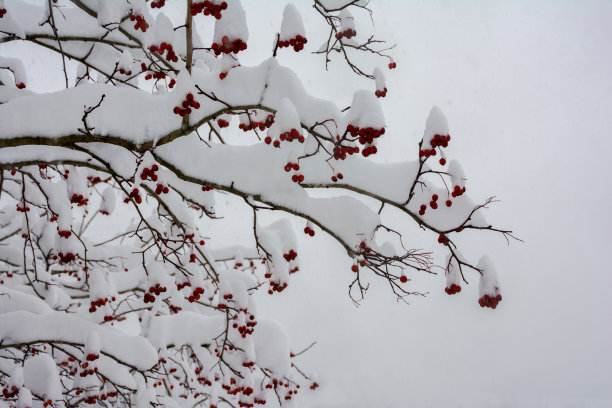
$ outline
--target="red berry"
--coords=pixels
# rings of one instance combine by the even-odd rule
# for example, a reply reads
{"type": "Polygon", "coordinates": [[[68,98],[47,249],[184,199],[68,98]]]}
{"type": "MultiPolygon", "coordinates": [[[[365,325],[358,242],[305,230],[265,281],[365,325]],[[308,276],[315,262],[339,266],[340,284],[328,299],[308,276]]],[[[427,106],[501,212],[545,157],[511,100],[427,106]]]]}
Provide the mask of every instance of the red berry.
{"type": "Polygon", "coordinates": [[[452,201],[451,200],[447,200],[446,202],[446,206],[449,207],[453,206],[452,205],[452,201]]]}

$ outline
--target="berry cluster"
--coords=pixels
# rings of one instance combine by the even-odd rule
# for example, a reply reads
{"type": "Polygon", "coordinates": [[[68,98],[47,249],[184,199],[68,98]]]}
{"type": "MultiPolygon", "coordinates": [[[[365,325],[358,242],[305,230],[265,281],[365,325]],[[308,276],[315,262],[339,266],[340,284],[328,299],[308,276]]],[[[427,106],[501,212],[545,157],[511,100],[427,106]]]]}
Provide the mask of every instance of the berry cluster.
{"type": "Polygon", "coordinates": [[[499,302],[502,298],[501,294],[496,295],[498,296],[493,296],[485,295],[478,300],[479,303],[481,307],[488,307],[494,309],[496,308],[499,302]]]}
{"type": "Polygon", "coordinates": [[[348,155],[346,154],[351,155],[359,153],[360,149],[359,147],[351,147],[339,145],[334,146],[334,159],[337,160],[345,160],[347,156],[348,155]]]}
{"type": "Polygon", "coordinates": [[[249,123],[241,123],[239,126],[240,130],[241,129],[245,132],[258,128],[261,131],[265,130],[265,129],[270,127],[274,122],[274,116],[271,114],[269,114],[264,122],[262,122],[250,120],[249,123]]]}
{"type": "Polygon", "coordinates": [[[92,186],[97,184],[103,181],[99,176],[88,176],[87,179],[92,186]]]}
{"type": "Polygon", "coordinates": [[[201,287],[197,287],[195,288],[194,289],[192,295],[189,296],[188,299],[189,302],[192,303],[196,300],[199,300],[201,296],[204,292],[204,289],[201,287]]]}
{"type": "Polygon", "coordinates": [[[419,157],[424,157],[435,156],[436,152],[435,147],[441,147],[446,148],[450,139],[450,135],[442,135],[436,134],[430,142],[432,149],[422,149],[419,153],[419,157]]]}
{"type": "Polygon", "coordinates": [[[150,169],[145,167],[142,172],[140,176],[141,180],[146,180],[150,178],[150,180],[155,181],[157,181],[158,177],[155,173],[155,172],[159,170],[159,168],[157,164],[153,164],[150,169]]]}
{"type": "Polygon", "coordinates": [[[220,128],[224,128],[229,126],[229,122],[223,119],[219,119],[218,118],[217,123],[220,128]]]}
{"type": "MultiPolygon", "coordinates": [[[[233,328],[237,329],[243,338],[245,339],[246,335],[252,334],[257,323],[255,320],[255,316],[249,313],[249,317],[245,324],[241,326],[237,323],[233,323],[233,328]]],[[[241,312],[247,313],[247,309],[240,309],[241,312]]],[[[234,318],[234,320],[238,318],[237,314],[234,318]]]]}
{"type": "Polygon", "coordinates": [[[132,74],[132,71],[131,70],[127,70],[123,68],[120,68],[119,71],[120,74],[124,75],[128,75],[128,76],[132,74]]]}
{"type": "Polygon", "coordinates": [[[26,86],[23,82],[21,83],[16,84],[16,85],[18,89],[24,89],[26,86]]]}
{"type": "Polygon", "coordinates": [[[149,24],[146,21],[142,15],[137,15],[134,14],[130,15],[130,21],[137,21],[134,25],[134,29],[136,30],[141,29],[143,33],[144,32],[149,28],[149,24]]]}
{"type": "Polygon", "coordinates": [[[461,286],[458,285],[453,283],[448,287],[445,288],[445,292],[450,295],[457,294],[455,293],[461,292],[461,286]]]}
{"type": "Polygon", "coordinates": [[[350,28],[343,31],[336,33],[335,36],[336,39],[346,38],[349,39],[355,36],[356,36],[356,32],[354,29],[350,29],[350,28]]]}
{"type": "Polygon", "coordinates": [[[201,188],[203,192],[204,191],[205,192],[213,190],[213,187],[206,186],[202,186],[201,188]]]}
{"type": "Polygon", "coordinates": [[[70,237],[71,233],[71,231],[69,230],[59,230],[58,228],[58,235],[67,239],[70,237]]]}
{"type": "Polygon", "coordinates": [[[152,1],[151,4],[151,8],[162,8],[165,4],[165,0],[158,0],[156,1],[152,1]]]}
{"type": "Polygon", "coordinates": [[[98,354],[90,353],[86,355],[86,361],[94,361],[99,358],[99,356],[98,354]]]}
{"type": "Polygon", "coordinates": [[[162,42],[159,46],[153,45],[150,46],[149,49],[152,52],[154,52],[158,53],[163,56],[165,50],[166,51],[167,51],[166,59],[167,61],[176,62],[178,61],[178,57],[173,50],[173,45],[165,42],[162,42]]]}
{"type": "Polygon", "coordinates": [[[179,291],[186,287],[191,287],[191,283],[187,280],[183,282],[178,282],[176,283],[177,289],[179,291]]]}
{"type": "Polygon", "coordinates": [[[378,88],[375,92],[376,97],[381,98],[381,97],[385,97],[387,93],[387,89],[386,87],[382,90],[378,90],[378,88]]]}
{"type": "Polygon", "coordinates": [[[155,193],[159,195],[160,194],[166,194],[169,192],[169,188],[164,186],[161,184],[157,184],[156,188],[155,193]]]}
{"type": "Polygon", "coordinates": [[[438,239],[438,243],[442,244],[446,246],[448,245],[448,239],[442,235],[439,235],[438,239]]]}
{"type": "Polygon", "coordinates": [[[16,210],[19,212],[28,212],[30,211],[30,207],[26,206],[23,206],[23,207],[18,204],[16,204],[16,210]]]}
{"type": "MultiPolygon", "coordinates": [[[[54,402],[50,399],[46,400],[43,404],[43,407],[51,406],[53,403],[54,402]]],[[[56,1],[57,0],[54,0],[54,4],[56,1]]]]}
{"type": "Polygon", "coordinates": [[[343,179],[343,174],[341,173],[337,173],[337,174],[332,176],[331,178],[332,182],[337,182],[340,178],[340,180],[343,179]]]}
{"type": "Polygon", "coordinates": [[[286,282],[282,284],[272,281],[270,281],[270,289],[268,290],[268,294],[273,294],[275,291],[280,293],[281,292],[287,287],[287,283],[286,282]]]}
{"type": "Polygon", "coordinates": [[[297,255],[297,254],[292,248],[288,253],[282,255],[287,262],[289,262],[296,259],[297,255]]]}
{"type": "Polygon", "coordinates": [[[304,228],[304,233],[312,237],[313,236],[315,235],[315,231],[308,226],[304,228]]]}
{"type": "Polygon", "coordinates": [[[212,49],[217,56],[223,53],[228,54],[232,53],[236,54],[239,52],[247,49],[247,44],[240,39],[235,39],[231,41],[228,36],[223,36],[221,44],[217,43],[212,43],[212,49]]]}
{"type": "Polygon", "coordinates": [[[296,171],[299,170],[300,167],[298,163],[286,162],[288,163],[284,166],[284,170],[287,172],[291,172],[289,171],[294,170],[296,171]]]}
{"type": "MultiPolygon", "coordinates": [[[[152,72],[154,73],[149,73],[146,75],[145,76],[145,80],[156,79],[162,79],[166,78],[167,75],[165,73],[161,72],[152,72]]],[[[172,86],[174,86],[173,84],[172,86]]],[[[171,82],[172,84],[172,81],[171,82]]]]}
{"type": "Polygon", "coordinates": [[[216,4],[208,0],[201,2],[196,2],[192,3],[190,12],[193,17],[202,12],[204,15],[209,16],[209,15],[213,16],[217,19],[220,19],[222,16],[220,12],[227,9],[227,2],[223,1],[221,4],[216,4]]]}
{"type": "Polygon", "coordinates": [[[59,262],[62,263],[68,263],[74,261],[76,258],[74,253],[70,252],[65,253],[65,255],[63,252],[59,252],[58,254],[53,256],[53,259],[56,260],[59,258],[59,262]]]}
{"type": "Polygon", "coordinates": [[[395,67],[397,66],[395,62],[392,62],[388,64],[388,68],[391,69],[397,68],[395,67]]]}
{"type": "MultiPolygon", "coordinates": [[[[90,303],[90,308],[88,309],[90,313],[94,313],[97,309],[99,307],[106,305],[106,303],[110,300],[107,298],[100,298],[96,300],[92,300],[90,303]]],[[[112,297],[112,301],[116,300],[114,299],[116,298],[112,297]]]]}
{"type": "MultiPolygon", "coordinates": [[[[19,392],[19,388],[14,385],[12,387],[11,385],[10,391],[8,388],[4,388],[2,392],[5,398],[8,399],[15,397],[19,392]]],[[[0,12],[1,13],[1,9],[0,12]]],[[[1,18],[1,14],[0,15],[1,18]]]]}
{"type": "Polygon", "coordinates": [[[297,35],[297,36],[288,40],[284,41],[278,41],[278,46],[279,48],[290,47],[290,46],[294,48],[294,51],[298,52],[304,49],[304,45],[307,43],[307,39],[301,35],[297,35]]]}
{"type": "Polygon", "coordinates": [[[298,172],[299,173],[294,173],[292,176],[292,181],[296,183],[299,183],[304,181],[304,175],[298,172]]]}
{"type": "Polygon", "coordinates": [[[200,105],[197,101],[194,100],[194,97],[192,93],[188,93],[186,96],[186,99],[182,101],[182,108],[178,107],[179,106],[174,107],[174,113],[179,115],[182,117],[191,113],[191,106],[195,109],[199,109],[200,105]]]}
{"type": "Polygon", "coordinates": [[[73,203],[77,204],[77,206],[86,206],[88,203],[88,199],[83,197],[83,195],[74,193],[70,198],[70,202],[73,203]]]}
{"type": "MultiPolygon", "coordinates": [[[[137,188],[135,188],[130,192],[129,197],[133,198],[136,203],[139,204],[142,202],[142,198],[139,193],[139,189],[137,188]]],[[[131,198],[125,198],[124,201],[125,203],[129,203],[130,199],[131,198]]]]}
{"type": "Polygon", "coordinates": [[[362,155],[367,158],[369,155],[377,153],[377,149],[376,146],[371,145],[374,140],[378,138],[386,132],[384,128],[379,129],[375,129],[371,127],[365,128],[360,128],[350,124],[347,126],[347,130],[351,135],[353,137],[358,137],[359,143],[366,146],[362,151],[362,155]]]}
{"type": "Polygon", "coordinates": [[[466,190],[466,187],[461,187],[457,185],[455,185],[453,190],[451,193],[452,197],[458,197],[464,194],[466,190]]]}
{"type": "MultiPolygon", "coordinates": [[[[81,368],[83,369],[79,375],[81,376],[79,377],[85,377],[89,375],[92,375],[99,370],[98,369],[97,367],[89,368],[88,370],[89,364],[88,362],[84,362],[81,364],[81,368]]],[[[94,398],[94,400],[96,399],[98,398],[94,398]]]]}

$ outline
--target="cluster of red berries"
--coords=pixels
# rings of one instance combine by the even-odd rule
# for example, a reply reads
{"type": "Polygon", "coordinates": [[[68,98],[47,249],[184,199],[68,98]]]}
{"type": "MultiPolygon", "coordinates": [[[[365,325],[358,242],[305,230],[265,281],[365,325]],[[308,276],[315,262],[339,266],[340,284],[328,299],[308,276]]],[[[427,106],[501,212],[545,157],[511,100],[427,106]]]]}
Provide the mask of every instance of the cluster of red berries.
{"type": "Polygon", "coordinates": [[[186,287],[191,287],[191,283],[188,281],[187,281],[180,283],[176,283],[177,289],[179,291],[186,287]]]}
{"type": "Polygon", "coordinates": [[[97,184],[103,181],[102,180],[99,176],[92,177],[94,176],[88,176],[87,179],[90,183],[92,186],[97,184]]]}
{"type": "Polygon", "coordinates": [[[304,181],[304,175],[300,173],[296,173],[292,175],[292,181],[296,183],[299,183],[304,181]]]}
{"type": "Polygon", "coordinates": [[[432,149],[424,149],[419,151],[419,157],[424,157],[435,156],[436,152],[435,148],[438,147],[443,147],[443,148],[447,147],[450,140],[450,135],[442,135],[436,134],[430,142],[432,149]]]}
{"type": "Polygon", "coordinates": [[[340,145],[336,145],[334,148],[334,156],[333,156],[335,160],[345,160],[347,156],[348,155],[346,154],[351,155],[359,153],[360,149],[359,147],[349,147],[340,145]]]}
{"type": "Polygon", "coordinates": [[[236,39],[231,42],[228,36],[223,36],[221,44],[217,43],[212,43],[212,49],[217,56],[221,54],[228,54],[232,53],[236,54],[239,52],[247,49],[247,44],[240,39],[236,39]]]}
{"type": "Polygon", "coordinates": [[[456,185],[451,193],[452,197],[456,197],[460,196],[464,194],[466,190],[466,187],[461,187],[457,185],[456,185]]]}
{"type": "Polygon", "coordinates": [[[191,263],[195,263],[197,259],[197,255],[195,253],[191,253],[190,255],[190,259],[189,262],[191,263]]]}
{"type": "Polygon", "coordinates": [[[438,243],[442,244],[446,246],[448,245],[448,239],[443,236],[444,235],[439,235],[438,239],[438,243]]]}
{"type": "Polygon", "coordinates": [[[99,355],[94,353],[88,353],[86,357],[86,361],[94,361],[99,358],[99,355]]]}
{"type": "MultiPolygon", "coordinates": [[[[152,72],[154,73],[149,73],[145,76],[145,80],[156,79],[162,79],[166,78],[167,75],[165,73],[161,72],[152,72]]],[[[173,87],[172,81],[175,81],[173,80],[171,81],[172,87],[173,87]]]]}
{"type": "Polygon", "coordinates": [[[312,237],[313,236],[315,235],[315,231],[307,226],[307,227],[304,228],[304,233],[312,237]]]}
{"type": "Polygon", "coordinates": [[[386,87],[382,90],[378,90],[378,88],[375,92],[376,97],[381,98],[381,97],[385,97],[387,93],[387,89],[386,87]]]}
{"type": "Polygon", "coordinates": [[[356,31],[350,28],[343,31],[336,33],[335,36],[336,39],[346,38],[349,39],[356,35],[356,31]]]}
{"type": "Polygon", "coordinates": [[[212,386],[212,382],[204,377],[197,377],[197,381],[203,384],[204,385],[212,386]]]}
{"type": "Polygon", "coordinates": [[[281,284],[276,282],[270,281],[270,289],[268,290],[268,294],[272,295],[275,291],[280,293],[281,292],[287,287],[287,283],[286,282],[281,285],[281,284]]]}
{"type": "Polygon", "coordinates": [[[97,367],[89,368],[88,370],[89,364],[90,363],[85,362],[81,364],[81,368],[83,369],[79,375],[81,376],[79,377],[85,377],[89,375],[92,375],[99,370],[98,369],[97,367]]]}
{"type": "Polygon", "coordinates": [[[388,64],[388,68],[391,69],[397,68],[395,67],[397,66],[395,62],[392,62],[388,64]]]}
{"type": "Polygon", "coordinates": [[[67,239],[70,237],[71,233],[71,231],[69,230],[59,230],[58,228],[58,235],[67,239]]]}
{"type": "Polygon", "coordinates": [[[241,123],[239,126],[240,130],[241,129],[245,132],[258,128],[260,131],[264,131],[265,129],[270,127],[274,122],[274,116],[271,114],[269,114],[264,122],[253,121],[251,120],[250,119],[249,123],[241,123]]]}
{"type": "Polygon", "coordinates": [[[498,296],[493,296],[485,295],[478,300],[479,303],[481,307],[488,307],[494,309],[496,308],[499,302],[502,298],[501,294],[496,295],[498,296]]]}
{"type": "Polygon", "coordinates": [[[295,171],[299,170],[300,167],[298,163],[296,163],[288,162],[284,167],[284,169],[286,172],[290,172],[291,170],[295,170],[295,171]]]}
{"type": "Polygon", "coordinates": [[[136,30],[141,29],[143,33],[144,32],[149,28],[149,24],[146,21],[143,16],[139,15],[135,15],[133,14],[131,15],[130,16],[130,21],[137,21],[134,25],[134,29],[136,30]]]}
{"type": "Polygon", "coordinates": [[[191,113],[191,106],[195,109],[199,109],[200,105],[197,101],[194,100],[194,97],[192,93],[188,93],[186,96],[186,99],[182,101],[182,110],[179,106],[174,107],[174,113],[179,115],[182,117],[191,113]]]}
{"type": "Polygon", "coordinates": [[[368,144],[362,151],[362,155],[367,158],[369,155],[377,153],[377,149],[376,146],[371,145],[374,140],[378,138],[386,132],[384,128],[379,129],[375,129],[371,127],[365,128],[360,128],[350,124],[347,126],[347,130],[351,135],[353,137],[357,137],[360,144],[364,145],[368,144]]]}
{"type": "Polygon", "coordinates": [[[24,89],[26,86],[23,82],[21,83],[16,84],[16,87],[19,89],[24,89]]]}
{"type": "Polygon", "coordinates": [[[188,299],[189,302],[192,303],[196,300],[199,300],[201,296],[204,292],[204,289],[201,287],[196,287],[193,291],[192,295],[189,296],[188,299]]]}
{"type": "Polygon", "coordinates": [[[165,4],[165,0],[159,0],[157,1],[152,1],[151,4],[151,8],[162,8],[165,4]]]}
{"type": "MultiPolygon", "coordinates": [[[[98,309],[96,308],[101,307],[105,305],[109,300],[108,298],[99,298],[99,299],[90,301],[89,313],[93,313],[98,309]]],[[[112,301],[116,300],[114,299],[116,298],[112,297],[112,301]]]]}
{"type": "MultiPolygon", "coordinates": [[[[43,407],[51,406],[53,403],[54,402],[50,399],[46,400],[43,404],[43,407]]],[[[56,1],[57,0],[52,1],[55,3],[56,1]]]]}
{"type": "MultiPolygon", "coordinates": [[[[12,398],[16,396],[19,392],[19,388],[14,385],[10,388],[10,391],[7,387],[3,389],[3,394],[6,399],[12,398]]],[[[1,13],[1,9],[0,11],[1,13]]]]}
{"type": "Polygon", "coordinates": [[[192,3],[190,12],[193,17],[202,12],[206,16],[210,15],[215,17],[217,19],[221,19],[221,11],[226,10],[228,5],[224,0],[221,4],[217,4],[208,0],[201,2],[196,2],[192,3]]]}
{"type": "Polygon", "coordinates": [[[4,18],[3,17],[7,12],[8,11],[4,8],[0,9],[0,18],[4,18]]]}
{"type": "Polygon", "coordinates": [[[206,186],[202,186],[201,188],[203,192],[212,191],[213,189],[213,187],[206,186]]]}
{"type": "Polygon", "coordinates": [[[120,74],[123,75],[131,75],[132,73],[132,71],[131,70],[127,70],[123,68],[120,68],[119,71],[120,74]]]}
{"type": "Polygon", "coordinates": [[[311,386],[310,387],[311,390],[314,390],[319,387],[319,384],[317,382],[313,382],[311,386]]]}
{"type": "Polygon", "coordinates": [[[220,128],[224,128],[229,126],[229,122],[223,119],[219,119],[218,118],[217,123],[220,128]]]}
{"type": "Polygon", "coordinates": [[[161,184],[157,184],[156,188],[155,193],[159,195],[160,194],[166,194],[169,192],[169,188],[164,186],[161,184]]]}
{"type": "Polygon", "coordinates": [[[74,261],[76,258],[75,254],[71,252],[68,252],[64,254],[63,252],[59,252],[58,254],[53,256],[53,259],[56,260],[59,258],[59,262],[62,263],[68,263],[74,261]]]}
{"type": "Polygon", "coordinates": [[[282,255],[287,262],[289,262],[296,259],[297,255],[297,254],[292,248],[288,253],[282,255]]]}
{"type": "MultiPolygon", "coordinates": [[[[139,204],[142,202],[142,198],[139,193],[139,189],[137,188],[135,188],[130,192],[129,197],[133,198],[136,203],[139,204]]],[[[125,197],[124,202],[127,203],[130,201],[130,198],[126,198],[125,197]]]]}
{"type": "Polygon", "coordinates": [[[301,35],[297,35],[297,36],[288,40],[284,41],[278,41],[278,47],[281,48],[288,47],[290,46],[294,48],[294,51],[298,52],[304,49],[304,45],[307,43],[307,39],[301,35]]]}
{"type": "Polygon", "coordinates": [[[157,181],[158,177],[155,173],[155,172],[159,170],[159,168],[157,164],[153,164],[150,169],[145,167],[142,172],[140,176],[141,180],[146,180],[149,178],[153,181],[157,181]]]}
{"type": "Polygon", "coordinates": [[[167,51],[166,59],[167,61],[176,62],[178,61],[178,57],[173,50],[173,45],[165,42],[162,42],[159,46],[153,45],[152,44],[149,48],[151,52],[156,52],[163,56],[165,50],[166,51],[167,51]]]}
{"type": "Polygon", "coordinates": [[[18,204],[16,204],[16,210],[19,212],[28,212],[30,211],[30,207],[26,206],[23,206],[23,207],[18,204]]]}
{"type": "Polygon", "coordinates": [[[73,203],[77,204],[77,206],[86,206],[88,203],[88,199],[83,197],[83,195],[74,193],[70,198],[70,202],[73,203]]]}
{"type": "Polygon", "coordinates": [[[453,283],[448,287],[445,288],[445,292],[450,295],[457,294],[455,293],[461,292],[461,286],[458,285],[453,283]]]}
{"type": "Polygon", "coordinates": [[[336,173],[338,174],[332,176],[331,178],[332,182],[337,182],[339,180],[343,179],[343,174],[339,172],[340,173],[336,173]]]}

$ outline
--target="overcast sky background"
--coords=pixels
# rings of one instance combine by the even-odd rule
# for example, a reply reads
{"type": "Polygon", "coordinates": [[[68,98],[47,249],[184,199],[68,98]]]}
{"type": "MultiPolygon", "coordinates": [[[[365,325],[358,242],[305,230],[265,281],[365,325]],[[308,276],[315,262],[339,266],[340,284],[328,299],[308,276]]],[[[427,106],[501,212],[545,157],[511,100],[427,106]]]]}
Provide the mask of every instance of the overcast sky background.
{"type": "MultiPolygon", "coordinates": [[[[497,264],[504,299],[496,311],[478,307],[478,276],[468,275],[471,284],[455,297],[444,294],[444,276],[415,278],[414,289],[431,292],[426,298],[410,298],[410,305],[397,302],[384,284],[375,280],[363,304],[357,309],[347,295],[351,264],[337,244],[318,233],[315,241],[301,239],[302,270],[283,294],[259,299],[260,312],[283,321],[297,351],[316,339],[317,345],[299,360],[301,368],[318,374],[321,390],[303,396],[302,407],[612,407],[612,364],[611,269],[608,258],[612,248],[611,185],[608,174],[612,140],[609,124],[612,113],[612,24],[612,1],[401,1],[374,1],[375,34],[398,45],[393,52],[399,68],[386,72],[389,92],[383,103],[389,128],[374,160],[393,161],[415,159],[426,116],[434,104],[447,114],[453,139],[447,157],[460,159],[468,178],[468,193],[477,202],[493,195],[502,200],[485,213],[492,224],[512,229],[524,242],[510,242],[494,234],[468,234],[460,241],[464,254],[474,261],[487,252],[497,264]]],[[[304,54],[288,57],[285,51],[278,59],[296,70],[316,96],[333,98],[340,107],[348,106],[355,90],[372,84],[350,76],[339,59],[332,63],[327,75],[321,76],[323,59],[304,54]]],[[[279,2],[252,0],[243,2],[249,14],[250,42],[244,64],[260,62],[279,25],[279,2]]],[[[29,68],[31,89],[48,90],[62,86],[62,76],[51,76],[48,69],[53,57],[12,45],[5,52],[21,54],[29,68]]],[[[440,250],[434,236],[420,231],[391,212],[384,220],[398,224],[414,247],[440,250]]],[[[306,1],[297,1],[307,23],[310,52],[318,47],[324,37],[323,24],[306,1]]],[[[359,39],[373,28],[365,16],[358,16],[359,39]]]]}

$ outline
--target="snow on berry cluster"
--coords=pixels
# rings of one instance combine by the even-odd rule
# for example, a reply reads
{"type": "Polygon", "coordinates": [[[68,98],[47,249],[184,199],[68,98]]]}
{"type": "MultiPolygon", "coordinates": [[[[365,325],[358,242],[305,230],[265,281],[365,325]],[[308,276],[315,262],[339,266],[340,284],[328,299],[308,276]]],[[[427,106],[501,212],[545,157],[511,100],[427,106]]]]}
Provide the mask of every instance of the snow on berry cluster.
{"type": "Polygon", "coordinates": [[[344,38],[349,39],[357,35],[355,28],[354,18],[348,9],[349,8],[345,8],[339,13],[338,17],[340,20],[340,26],[337,33],[335,35],[335,39],[340,39],[344,38]]]}
{"type": "Polygon", "coordinates": [[[301,16],[296,7],[292,4],[287,4],[283,12],[283,19],[281,25],[281,30],[278,39],[278,48],[293,47],[294,51],[298,52],[302,50],[307,42],[304,25],[301,16]]]}
{"type": "Polygon", "coordinates": [[[166,51],[167,51],[165,58],[168,61],[174,62],[178,62],[178,57],[174,52],[172,44],[166,43],[167,42],[162,42],[159,46],[155,45],[151,45],[149,48],[150,51],[158,53],[163,56],[166,51]]]}

